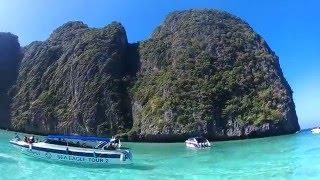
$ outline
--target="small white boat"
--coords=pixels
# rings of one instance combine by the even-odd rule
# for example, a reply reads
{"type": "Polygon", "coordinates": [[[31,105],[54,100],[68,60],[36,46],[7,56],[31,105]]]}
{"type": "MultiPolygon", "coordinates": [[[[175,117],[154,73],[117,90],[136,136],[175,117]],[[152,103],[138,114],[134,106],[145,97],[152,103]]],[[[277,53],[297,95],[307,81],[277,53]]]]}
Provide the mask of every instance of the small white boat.
{"type": "Polygon", "coordinates": [[[187,147],[192,148],[210,148],[211,146],[210,142],[206,139],[202,137],[192,137],[194,138],[190,138],[185,141],[187,147]]]}
{"type": "Polygon", "coordinates": [[[319,134],[320,132],[320,127],[315,127],[317,128],[314,128],[310,131],[315,134],[319,134]]]}
{"type": "Polygon", "coordinates": [[[51,161],[62,162],[70,162],[76,164],[95,164],[99,165],[118,164],[127,164],[132,162],[132,156],[131,152],[127,149],[120,149],[121,144],[120,140],[113,138],[103,138],[91,136],[82,136],[72,135],[68,136],[62,135],[48,135],[44,141],[40,142],[35,142],[33,137],[29,138],[25,137],[22,141],[18,136],[14,139],[9,142],[19,149],[24,154],[37,158],[51,161]]]}

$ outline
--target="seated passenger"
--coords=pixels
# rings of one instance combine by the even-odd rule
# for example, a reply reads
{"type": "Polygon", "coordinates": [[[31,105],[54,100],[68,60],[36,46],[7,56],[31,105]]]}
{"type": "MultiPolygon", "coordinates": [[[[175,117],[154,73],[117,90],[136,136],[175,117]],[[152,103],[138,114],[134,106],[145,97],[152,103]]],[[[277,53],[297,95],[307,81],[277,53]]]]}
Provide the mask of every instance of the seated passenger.
{"type": "Polygon", "coordinates": [[[29,139],[29,143],[31,144],[35,142],[34,140],[34,136],[31,136],[29,139]]]}
{"type": "Polygon", "coordinates": [[[109,143],[107,146],[106,145],[104,149],[107,150],[115,150],[116,148],[113,143],[109,143]]]}

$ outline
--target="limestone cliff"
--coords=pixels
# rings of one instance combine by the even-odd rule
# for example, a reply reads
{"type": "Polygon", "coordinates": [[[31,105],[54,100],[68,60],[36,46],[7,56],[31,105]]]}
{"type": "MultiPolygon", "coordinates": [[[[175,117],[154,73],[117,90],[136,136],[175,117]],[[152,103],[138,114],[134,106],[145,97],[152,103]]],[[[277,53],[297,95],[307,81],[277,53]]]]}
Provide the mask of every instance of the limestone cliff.
{"type": "Polygon", "coordinates": [[[117,23],[113,23],[101,29],[96,29],[90,28],[81,22],[69,22],[60,27],[52,33],[49,39],[43,42],[35,42],[26,47],[25,54],[21,66],[12,105],[12,127],[17,130],[42,133],[68,133],[91,134],[115,134],[124,132],[132,127],[129,98],[126,93],[126,83],[123,79],[125,75],[125,57],[128,45],[125,31],[121,24],[117,23]]]}
{"type": "Polygon", "coordinates": [[[171,13],[165,20],[164,23],[155,30],[151,38],[141,43],[139,50],[141,65],[141,69],[136,83],[132,89],[133,99],[133,116],[134,124],[130,136],[134,139],[160,140],[178,139],[182,140],[189,136],[203,135],[213,139],[221,139],[242,138],[250,136],[264,136],[297,132],[299,127],[292,96],[292,91],[284,78],[280,67],[278,58],[261,37],[246,23],[240,19],[228,13],[210,10],[190,10],[171,13]]]}

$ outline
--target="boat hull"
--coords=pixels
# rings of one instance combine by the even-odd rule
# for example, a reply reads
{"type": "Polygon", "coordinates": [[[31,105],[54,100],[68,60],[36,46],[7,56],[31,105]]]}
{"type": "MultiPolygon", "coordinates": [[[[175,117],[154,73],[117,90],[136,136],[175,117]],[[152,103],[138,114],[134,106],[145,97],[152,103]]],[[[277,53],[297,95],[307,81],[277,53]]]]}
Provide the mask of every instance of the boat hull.
{"type": "Polygon", "coordinates": [[[190,148],[199,149],[207,149],[212,147],[210,146],[199,146],[192,144],[186,143],[186,147],[190,148]]]}
{"type": "Polygon", "coordinates": [[[125,151],[124,154],[112,154],[108,155],[106,154],[102,155],[91,153],[84,153],[68,151],[47,149],[29,145],[25,144],[20,144],[16,142],[11,141],[10,143],[12,144],[25,155],[39,159],[50,161],[65,163],[80,164],[100,165],[117,164],[131,164],[131,157],[126,156],[125,151]]]}
{"type": "Polygon", "coordinates": [[[193,137],[195,138],[190,138],[185,141],[186,145],[186,147],[191,148],[202,149],[206,148],[210,148],[211,146],[210,142],[206,139],[201,137],[193,137]]]}

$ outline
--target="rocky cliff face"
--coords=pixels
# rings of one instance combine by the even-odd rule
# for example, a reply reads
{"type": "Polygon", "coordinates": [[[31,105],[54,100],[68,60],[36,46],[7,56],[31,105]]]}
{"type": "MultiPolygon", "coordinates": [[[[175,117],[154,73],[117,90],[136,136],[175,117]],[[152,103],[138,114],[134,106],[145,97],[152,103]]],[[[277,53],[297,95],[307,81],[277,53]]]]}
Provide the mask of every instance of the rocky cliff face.
{"type": "Polygon", "coordinates": [[[124,28],[117,22],[100,29],[93,29],[80,22],[71,22],[63,25],[53,32],[49,39],[43,42],[35,42],[26,47],[17,82],[12,91],[14,97],[11,106],[11,127],[16,130],[43,133],[67,133],[109,135],[117,134],[130,140],[163,141],[180,141],[189,136],[203,135],[211,139],[228,139],[274,135],[292,133],[300,130],[292,97],[292,92],[281,71],[277,57],[270,49],[264,40],[250,28],[250,26],[238,18],[226,13],[212,10],[191,10],[171,13],[165,20],[163,24],[156,29],[150,39],[138,44],[128,44],[124,28]]]}
{"type": "Polygon", "coordinates": [[[9,106],[11,98],[10,98],[9,94],[9,90],[13,85],[17,77],[18,68],[22,55],[20,48],[20,45],[18,41],[18,37],[12,34],[8,33],[0,33],[0,127],[3,128],[8,128],[9,122],[9,106]]]}
{"type": "Polygon", "coordinates": [[[162,140],[182,140],[189,136],[204,135],[213,139],[225,139],[262,136],[291,133],[296,132],[299,128],[294,104],[292,98],[292,92],[288,84],[285,80],[279,65],[278,58],[261,37],[253,31],[251,27],[240,19],[227,13],[209,10],[191,11],[172,12],[165,20],[163,24],[156,29],[151,38],[141,43],[140,50],[141,70],[136,83],[132,89],[133,97],[133,116],[134,124],[130,135],[133,139],[162,140]]]}
{"type": "Polygon", "coordinates": [[[48,40],[43,42],[35,42],[26,47],[24,58],[23,58],[16,87],[16,92],[12,106],[12,127],[17,130],[44,133],[69,133],[92,134],[115,134],[124,132],[131,128],[132,124],[129,99],[126,93],[126,83],[123,79],[126,71],[125,66],[126,61],[125,57],[128,44],[125,31],[121,24],[117,23],[113,23],[101,29],[93,29],[80,22],[71,22],[63,25],[53,32],[48,40]]]}

